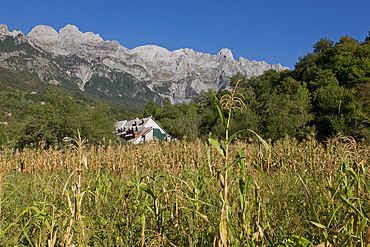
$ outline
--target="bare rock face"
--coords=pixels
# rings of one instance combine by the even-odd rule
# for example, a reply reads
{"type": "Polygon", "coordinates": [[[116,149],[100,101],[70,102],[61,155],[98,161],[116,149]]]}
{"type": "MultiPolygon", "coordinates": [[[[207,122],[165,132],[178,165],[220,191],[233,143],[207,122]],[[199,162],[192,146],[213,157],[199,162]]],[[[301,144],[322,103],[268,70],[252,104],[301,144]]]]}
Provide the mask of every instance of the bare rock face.
{"type": "Polygon", "coordinates": [[[7,25],[3,24],[0,24],[0,36],[2,40],[5,36],[9,36],[16,37],[19,35],[23,35],[23,33],[21,31],[17,30],[8,31],[8,29],[7,25]]]}
{"type": "Polygon", "coordinates": [[[51,27],[49,26],[43,25],[39,25],[34,28],[31,31],[27,36],[29,37],[37,43],[39,43],[43,45],[51,45],[57,41],[58,37],[58,32],[51,27]]]}
{"type": "Polygon", "coordinates": [[[46,51],[54,53],[58,55],[69,55],[74,53],[81,45],[86,44],[96,45],[104,41],[98,34],[94,34],[91,32],[84,33],[80,32],[76,26],[72,25],[68,25],[63,28],[58,32],[51,27],[43,25],[39,25],[34,28],[31,31],[27,36],[34,42],[46,51]]]}
{"type": "Polygon", "coordinates": [[[3,24],[0,24],[0,33],[4,33],[4,34],[8,32],[8,28],[7,25],[3,24]]]}
{"type": "MultiPolygon", "coordinates": [[[[140,46],[130,50],[122,46],[116,41],[105,41],[97,34],[90,32],[82,33],[76,26],[68,25],[56,32],[51,26],[39,25],[32,29],[26,37],[32,45],[40,48],[57,58],[64,58],[65,64],[59,67],[65,71],[75,82],[82,91],[91,85],[92,79],[96,85],[104,78],[116,85],[110,89],[100,90],[110,96],[115,93],[112,88],[117,91],[120,96],[124,90],[117,86],[125,75],[130,75],[133,79],[130,83],[145,83],[140,87],[145,87],[160,98],[167,97],[174,103],[188,102],[202,91],[210,89],[217,91],[228,86],[230,76],[240,73],[250,77],[260,75],[265,71],[271,69],[279,71],[289,69],[278,64],[271,65],[263,61],[250,61],[241,57],[236,61],[230,49],[224,48],[216,55],[199,52],[187,48],[170,51],[165,48],[154,45],[140,46]]],[[[8,31],[6,25],[0,25],[0,35],[16,35],[18,31],[8,31]]]]}

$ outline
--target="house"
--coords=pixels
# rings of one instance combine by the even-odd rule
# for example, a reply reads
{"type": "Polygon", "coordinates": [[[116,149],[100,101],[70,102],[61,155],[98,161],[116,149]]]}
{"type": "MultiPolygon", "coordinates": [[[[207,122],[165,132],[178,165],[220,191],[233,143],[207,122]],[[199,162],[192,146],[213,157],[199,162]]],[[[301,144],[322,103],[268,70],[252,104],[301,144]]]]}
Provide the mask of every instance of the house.
{"type": "Polygon", "coordinates": [[[156,138],[160,140],[170,141],[171,138],[167,132],[156,122],[152,116],[151,117],[143,118],[142,119],[136,118],[137,119],[127,121],[127,120],[116,122],[115,127],[117,131],[117,136],[125,140],[134,144],[142,143],[148,141],[150,141],[156,138]]]}

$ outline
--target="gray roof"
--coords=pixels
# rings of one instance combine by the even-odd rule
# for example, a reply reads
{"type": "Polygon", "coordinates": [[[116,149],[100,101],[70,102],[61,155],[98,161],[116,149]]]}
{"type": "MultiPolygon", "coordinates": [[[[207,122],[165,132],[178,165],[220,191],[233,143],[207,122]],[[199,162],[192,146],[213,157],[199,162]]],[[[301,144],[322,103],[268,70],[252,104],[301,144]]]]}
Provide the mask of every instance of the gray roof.
{"type": "Polygon", "coordinates": [[[119,121],[115,123],[115,128],[118,129],[123,127],[127,121],[128,120],[122,120],[124,121],[119,121]]]}
{"type": "Polygon", "coordinates": [[[123,126],[121,127],[129,127],[138,126],[138,127],[142,125],[144,125],[152,118],[150,117],[146,117],[148,118],[144,118],[140,119],[138,118],[131,120],[128,121],[124,120],[125,122],[123,126]]]}
{"type": "Polygon", "coordinates": [[[163,132],[167,134],[167,133],[155,120],[152,116],[144,118],[140,119],[138,118],[131,120],[125,120],[117,122],[116,122],[115,126],[118,133],[116,134],[121,136],[122,135],[126,136],[126,134],[130,134],[126,131],[132,130],[136,132],[140,132],[144,131],[145,127],[145,126],[150,119],[152,119],[158,126],[163,132]]]}

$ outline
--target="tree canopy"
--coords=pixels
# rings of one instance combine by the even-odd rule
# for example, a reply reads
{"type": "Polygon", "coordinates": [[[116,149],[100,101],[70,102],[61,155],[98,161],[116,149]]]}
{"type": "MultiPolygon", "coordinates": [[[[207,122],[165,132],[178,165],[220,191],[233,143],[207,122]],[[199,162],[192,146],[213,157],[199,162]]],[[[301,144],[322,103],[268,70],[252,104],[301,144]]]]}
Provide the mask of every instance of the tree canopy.
{"type": "Polygon", "coordinates": [[[99,103],[92,105],[77,99],[72,94],[67,93],[60,89],[50,89],[44,96],[41,101],[34,104],[30,108],[26,118],[20,125],[15,134],[18,138],[17,145],[19,147],[44,145],[46,147],[54,146],[52,147],[62,148],[66,137],[74,138],[77,135],[77,131],[81,132],[81,136],[88,139],[89,143],[95,144],[100,143],[105,139],[107,140],[115,138],[114,133],[114,125],[115,119],[111,116],[109,106],[99,103]]]}

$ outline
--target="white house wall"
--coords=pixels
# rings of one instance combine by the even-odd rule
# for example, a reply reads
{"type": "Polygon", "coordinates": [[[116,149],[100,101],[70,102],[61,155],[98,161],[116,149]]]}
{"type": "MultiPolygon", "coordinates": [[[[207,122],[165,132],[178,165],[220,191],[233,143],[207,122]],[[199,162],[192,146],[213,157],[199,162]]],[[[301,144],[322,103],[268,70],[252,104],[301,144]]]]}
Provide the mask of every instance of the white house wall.
{"type": "MultiPolygon", "coordinates": [[[[152,127],[156,129],[159,129],[162,134],[166,134],[166,133],[155,121],[151,118],[150,118],[145,125],[145,127],[152,127]]],[[[153,134],[151,130],[152,136],[153,139],[153,134]]]]}
{"type": "Polygon", "coordinates": [[[145,141],[152,141],[153,139],[153,129],[151,130],[147,133],[146,133],[145,137],[145,141]]]}

